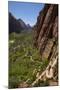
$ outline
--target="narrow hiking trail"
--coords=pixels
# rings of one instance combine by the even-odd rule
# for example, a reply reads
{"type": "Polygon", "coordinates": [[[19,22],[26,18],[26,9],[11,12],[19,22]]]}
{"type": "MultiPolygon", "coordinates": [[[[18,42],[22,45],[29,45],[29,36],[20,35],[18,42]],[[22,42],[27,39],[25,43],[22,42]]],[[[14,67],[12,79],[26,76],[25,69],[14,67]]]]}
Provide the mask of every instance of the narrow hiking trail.
{"type": "MultiPolygon", "coordinates": [[[[33,82],[31,86],[34,86],[38,81],[39,80],[44,80],[53,78],[54,80],[54,74],[53,76],[54,72],[54,70],[56,63],[57,65],[58,56],[56,56],[56,58],[52,61],[50,61],[47,67],[42,73],[42,74],[38,76],[36,80],[33,82]]],[[[53,81],[52,80],[52,82],[53,82],[53,81]]],[[[57,85],[57,84],[56,83],[56,85],[57,85]]]]}

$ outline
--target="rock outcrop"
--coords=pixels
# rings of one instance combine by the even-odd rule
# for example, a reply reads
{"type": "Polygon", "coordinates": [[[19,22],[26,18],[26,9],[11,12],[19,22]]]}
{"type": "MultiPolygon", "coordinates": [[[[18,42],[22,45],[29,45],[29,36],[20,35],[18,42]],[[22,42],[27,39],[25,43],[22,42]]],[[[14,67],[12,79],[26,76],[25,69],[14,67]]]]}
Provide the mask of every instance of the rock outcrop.
{"type": "Polygon", "coordinates": [[[58,60],[57,62],[58,58],[58,5],[56,4],[46,4],[43,9],[39,14],[39,16],[38,16],[36,25],[34,27],[34,34],[35,32],[34,37],[34,45],[39,49],[42,60],[47,59],[50,61],[49,65],[47,67],[43,73],[42,71],[42,73],[32,84],[33,87],[34,85],[37,81],[43,77],[45,79],[47,79],[48,77],[48,79],[57,80],[58,76],[58,60]],[[55,79],[54,78],[55,76],[55,79]]]}

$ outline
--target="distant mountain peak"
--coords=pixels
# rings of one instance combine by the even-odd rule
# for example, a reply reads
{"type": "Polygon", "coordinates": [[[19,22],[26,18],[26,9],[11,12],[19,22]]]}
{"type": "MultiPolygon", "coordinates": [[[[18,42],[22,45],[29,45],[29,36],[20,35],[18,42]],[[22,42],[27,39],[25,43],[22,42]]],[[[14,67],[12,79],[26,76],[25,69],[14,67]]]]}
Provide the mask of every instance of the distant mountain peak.
{"type": "Polygon", "coordinates": [[[31,24],[27,24],[28,29],[29,28],[33,28],[29,25],[31,24]]]}
{"type": "Polygon", "coordinates": [[[19,33],[24,30],[26,31],[32,28],[31,27],[28,23],[27,26],[23,20],[19,18],[20,19],[17,19],[13,16],[11,12],[9,12],[9,33],[10,33],[14,32],[19,33]]]}
{"type": "Polygon", "coordinates": [[[27,29],[27,27],[25,23],[22,19],[19,18],[18,20],[21,25],[24,29],[27,29]]]}

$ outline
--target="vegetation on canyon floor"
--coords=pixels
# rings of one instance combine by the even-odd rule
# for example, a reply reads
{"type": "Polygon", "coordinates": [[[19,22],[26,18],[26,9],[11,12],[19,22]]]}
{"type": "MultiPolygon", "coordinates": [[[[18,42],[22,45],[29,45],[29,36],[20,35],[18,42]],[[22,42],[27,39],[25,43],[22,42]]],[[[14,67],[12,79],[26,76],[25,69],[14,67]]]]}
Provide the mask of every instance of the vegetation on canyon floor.
{"type": "MultiPolygon", "coordinates": [[[[34,48],[33,41],[33,33],[31,32],[24,32],[19,34],[13,33],[11,33],[9,37],[9,88],[14,88],[18,87],[19,84],[26,81],[27,80],[29,81],[27,82],[30,86],[31,84],[34,80],[35,80],[37,76],[36,75],[38,71],[40,75],[40,73],[44,70],[45,70],[45,69],[49,62],[47,61],[49,60],[42,60],[40,56],[39,51],[35,46],[34,48]]],[[[48,82],[39,81],[35,86],[44,86],[48,85],[48,82]]]]}

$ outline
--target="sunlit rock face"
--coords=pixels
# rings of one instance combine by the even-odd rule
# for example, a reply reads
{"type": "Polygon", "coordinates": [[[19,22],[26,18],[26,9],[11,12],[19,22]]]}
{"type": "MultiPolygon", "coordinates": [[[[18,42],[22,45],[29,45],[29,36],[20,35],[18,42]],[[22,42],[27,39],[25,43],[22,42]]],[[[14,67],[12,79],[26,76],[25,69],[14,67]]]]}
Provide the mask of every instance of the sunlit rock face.
{"type": "Polygon", "coordinates": [[[51,58],[53,60],[54,57],[55,59],[58,54],[58,5],[52,4],[46,4],[43,9],[39,14],[39,16],[38,16],[36,25],[34,27],[34,34],[35,32],[34,37],[34,44],[37,48],[38,46],[39,51],[40,49],[40,56],[41,54],[42,58],[46,58],[50,60],[51,58]]]}

